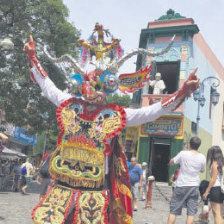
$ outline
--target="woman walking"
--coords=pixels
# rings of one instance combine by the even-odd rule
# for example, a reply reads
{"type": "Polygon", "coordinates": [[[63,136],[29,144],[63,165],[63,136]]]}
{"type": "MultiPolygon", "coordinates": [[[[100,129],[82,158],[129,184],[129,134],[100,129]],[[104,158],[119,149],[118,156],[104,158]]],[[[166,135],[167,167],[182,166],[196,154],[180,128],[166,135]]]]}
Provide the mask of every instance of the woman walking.
{"type": "Polygon", "coordinates": [[[203,196],[204,201],[207,197],[209,194],[209,198],[214,218],[215,222],[215,224],[223,224],[222,211],[222,205],[224,197],[224,196],[221,191],[221,183],[223,175],[224,158],[223,157],[222,151],[219,146],[213,146],[208,150],[207,157],[207,163],[209,166],[210,170],[209,170],[211,178],[211,179],[207,188],[203,196]]]}

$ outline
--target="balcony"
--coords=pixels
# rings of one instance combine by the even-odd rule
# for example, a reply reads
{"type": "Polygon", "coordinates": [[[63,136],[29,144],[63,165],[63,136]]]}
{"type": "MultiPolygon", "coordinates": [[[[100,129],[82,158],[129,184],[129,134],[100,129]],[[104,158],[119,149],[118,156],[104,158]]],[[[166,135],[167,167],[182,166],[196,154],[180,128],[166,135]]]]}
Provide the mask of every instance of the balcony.
{"type": "MultiPolygon", "coordinates": [[[[165,98],[171,95],[172,94],[163,94],[159,95],[151,94],[145,94],[141,96],[143,97],[142,98],[141,107],[144,107],[155,103],[161,101],[165,98]]],[[[174,111],[168,114],[178,114],[176,113],[181,114],[179,113],[183,114],[184,113],[183,104],[180,106],[174,111]]]]}

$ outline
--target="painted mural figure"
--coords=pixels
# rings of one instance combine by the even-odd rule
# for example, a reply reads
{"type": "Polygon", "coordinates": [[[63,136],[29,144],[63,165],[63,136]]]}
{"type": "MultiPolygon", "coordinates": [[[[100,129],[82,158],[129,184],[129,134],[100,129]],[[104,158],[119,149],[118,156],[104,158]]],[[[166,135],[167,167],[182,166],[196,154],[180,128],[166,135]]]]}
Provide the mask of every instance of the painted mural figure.
{"type": "Polygon", "coordinates": [[[164,82],[161,78],[161,73],[156,73],[155,78],[155,80],[149,80],[149,85],[153,87],[153,94],[159,95],[164,93],[163,92],[166,87],[164,82]]]}
{"type": "MultiPolygon", "coordinates": [[[[110,62],[101,67],[97,60],[94,71],[86,72],[70,55],[65,55],[60,58],[52,58],[47,51],[47,56],[55,62],[66,61],[71,64],[74,73],[70,78],[69,92],[64,92],[58,89],[50,79],[36,57],[34,40],[31,35],[29,42],[25,44],[24,49],[30,62],[31,77],[40,87],[45,96],[58,107],[56,111],[57,120],[61,130],[58,136],[57,147],[52,154],[49,167],[49,171],[55,182],[33,211],[32,218],[35,223],[73,224],[90,223],[132,224],[132,198],[128,170],[124,153],[117,137],[121,132],[123,128],[139,125],[154,120],[179,106],[199,85],[199,80],[195,75],[197,68],[191,73],[181,89],[158,103],[139,109],[123,108],[117,105],[111,104],[106,105],[104,100],[106,95],[114,93],[118,89],[124,93],[130,93],[142,88],[150,78],[151,67],[147,66],[132,74],[117,74],[120,66],[133,55],[142,54],[150,56],[155,56],[166,53],[173,43],[159,53],[151,53],[144,49],[136,49],[122,56],[118,41],[113,45],[114,38],[110,37],[112,42],[107,44],[111,47],[104,51],[100,52],[99,58],[102,62],[105,57],[110,57],[110,62]]],[[[108,32],[101,27],[99,42],[94,37],[95,44],[101,46],[103,35],[108,32]]],[[[84,44],[82,50],[88,56],[93,49],[84,44]]]]}

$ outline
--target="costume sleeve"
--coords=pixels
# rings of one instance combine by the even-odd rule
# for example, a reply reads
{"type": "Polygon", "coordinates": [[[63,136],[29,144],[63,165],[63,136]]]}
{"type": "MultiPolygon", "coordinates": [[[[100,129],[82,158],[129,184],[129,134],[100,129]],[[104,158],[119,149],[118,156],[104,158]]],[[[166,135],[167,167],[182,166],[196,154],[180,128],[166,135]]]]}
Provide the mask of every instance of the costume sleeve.
{"type": "Polygon", "coordinates": [[[57,88],[54,83],[53,83],[49,77],[42,77],[36,67],[35,66],[31,68],[31,72],[32,72],[36,81],[40,87],[45,97],[57,106],[58,106],[64,101],[72,97],[71,94],[67,93],[64,92],[57,88]]]}
{"type": "Polygon", "coordinates": [[[174,164],[180,164],[181,159],[181,155],[182,153],[181,152],[179,153],[173,158],[174,162],[174,164]]]}
{"type": "Polygon", "coordinates": [[[175,108],[177,104],[173,104],[172,107],[162,107],[161,101],[157,103],[153,104],[152,105],[136,109],[128,108],[126,108],[124,109],[126,113],[126,121],[127,119],[126,127],[136,126],[140,125],[144,123],[150,122],[157,119],[161,116],[168,113],[170,111],[175,108]]]}

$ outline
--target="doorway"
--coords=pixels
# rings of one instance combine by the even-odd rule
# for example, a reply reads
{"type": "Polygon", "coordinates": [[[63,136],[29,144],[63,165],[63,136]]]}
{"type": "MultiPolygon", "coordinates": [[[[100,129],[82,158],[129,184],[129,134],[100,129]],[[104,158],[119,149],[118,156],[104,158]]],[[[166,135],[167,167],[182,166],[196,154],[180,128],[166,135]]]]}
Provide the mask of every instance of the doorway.
{"type": "Polygon", "coordinates": [[[170,151],[171,147],[169,138],[163,139],[165,138],[151,138],[150,151],[150,169],[152,174],[155,178],[155,181],[162,182],[168,182],[169,178],[169,169],[170,151]]]}

